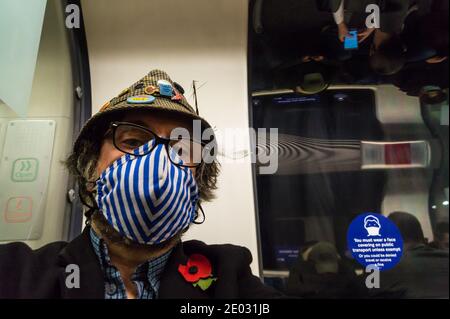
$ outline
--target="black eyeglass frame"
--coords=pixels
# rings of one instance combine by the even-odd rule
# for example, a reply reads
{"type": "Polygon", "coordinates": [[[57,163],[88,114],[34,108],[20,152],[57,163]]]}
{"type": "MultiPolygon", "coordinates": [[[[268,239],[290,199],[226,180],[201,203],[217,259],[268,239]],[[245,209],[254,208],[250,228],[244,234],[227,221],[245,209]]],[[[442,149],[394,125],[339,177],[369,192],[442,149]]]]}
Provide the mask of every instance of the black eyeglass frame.
{"type": "MultiPolygon", "coordinates": [[[[170,155],[170,149],[169,151],[170,142],[174,141],[179,142],[179,140],[175,140],[161,137],[157,135],[157,134],[146,127],[142,126],[138,124],[127,122],[119,122],[115,121],[110,123],[110,131],[112,135],[113,144],[115,148],[124,153],[135,156],[144,156],[152,152],[156,146],[161,144],[165,146],[165,149],[169,159],[174,164],[181,167],[193,168],[197,168],[201,166],[204,162],[202,157],[200,162],[194,165],[189,165],[177,163],[173,161],[170,155]],[[123,125],[131,126],[138,128],[147,132],[154,136],[155,140],[155,143],[152,148],[147,151],[143,154],[136,154],[132,152],[126,151],[117,146],[116,139],[116,130],[123,125]]],[[[202,156],[204,148],[207,144],[203,142],[199,142],[192,139],[189,139],[191,142],[199,144],[202,146],[202,156]]],[[[108,132],[104,135],[106,136],[109,135],[108,132]]]]}

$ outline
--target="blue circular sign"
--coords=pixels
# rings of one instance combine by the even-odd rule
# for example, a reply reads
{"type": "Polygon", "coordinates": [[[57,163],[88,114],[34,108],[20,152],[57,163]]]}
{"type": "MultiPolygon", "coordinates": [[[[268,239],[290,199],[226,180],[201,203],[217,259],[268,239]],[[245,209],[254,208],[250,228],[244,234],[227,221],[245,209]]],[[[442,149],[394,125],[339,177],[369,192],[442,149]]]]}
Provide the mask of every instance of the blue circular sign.
{"type": "Polygon", "coordinates": [[[347,240],[348,248],[355,259],[363,266],[374,265],[380,270],[387,270],[392,268],[400,261],[403,251],[403,239],[396,225],[390,220],[381,214],[371,213],[363,213],[355,218],[351,223],[347,232],[347,240]]]}

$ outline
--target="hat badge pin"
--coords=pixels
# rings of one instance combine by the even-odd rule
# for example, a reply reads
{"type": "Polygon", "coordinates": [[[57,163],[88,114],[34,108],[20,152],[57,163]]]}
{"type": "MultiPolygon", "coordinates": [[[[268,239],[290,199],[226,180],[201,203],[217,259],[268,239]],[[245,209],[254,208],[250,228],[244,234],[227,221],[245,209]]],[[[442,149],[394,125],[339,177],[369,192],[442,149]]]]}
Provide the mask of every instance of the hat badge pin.
{"type": "Polygon", "coordinates": [[[175,89],[175,95],[170,99],[173,101],[181,101],[183,99],[183,95],[175,89]]]}
{"type": "Polygon", "coordinates": [[[158,80],[157,85],[158,83],[159,89],[159,91],[160,95],[172,98],[174,92],[172,84],[169,81],[165,80],[158,80]]]}
{"type": "Polygon", "coordinates": [[[154,96],[150,95],[139,95],[135,96],[132,96],[127,99],[127,103],[132,104],[149,104],[154,102],[156,98],[154,96]]]}
{"type": "Polygon", "coordinates": [[[121,97],[129,92],[131,90],[129,88],[125,88],[127,89],[122,90],[120,94],[119,93],[118,97],[121,97]]]}
{"type": "Polygon", "coordinates": [[[151,85],[147,86],[146,86],[144,90],[145,94],[152,95],[156,93],[159,93],[159,88],[155,86],[151,85]]]}
{"type": "Polygon", "coordinates": [[[100,109],[99,111],[102,112],[103,111],[110,106],[110,101],[107,101],[100,109]]]}
{"type": "Polygon", "coordinates": [[[136,84],[134,88],[135,90],[140,89],[141,89],[145,86],[144,85],[143,83],[139,83],[137,84],[136,84]]]}

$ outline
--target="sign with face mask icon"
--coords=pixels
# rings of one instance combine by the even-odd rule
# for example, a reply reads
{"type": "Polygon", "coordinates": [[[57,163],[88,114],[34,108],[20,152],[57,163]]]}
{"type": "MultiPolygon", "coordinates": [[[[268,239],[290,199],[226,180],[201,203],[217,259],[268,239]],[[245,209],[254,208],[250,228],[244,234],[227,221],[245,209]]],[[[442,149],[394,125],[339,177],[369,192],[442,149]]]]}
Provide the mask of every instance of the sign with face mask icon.
{"type": "Polygon", "coordinates": [[[390,220],[383,215],[372,213],[365,213],[356,217],[349,226],[347,234],[347,238],[348,248],[354,258],[363,266],[374,265],[380,270],[387,270],[392,268],[400,261],[403,250],[403,239],[396,225],[390,220]]]}

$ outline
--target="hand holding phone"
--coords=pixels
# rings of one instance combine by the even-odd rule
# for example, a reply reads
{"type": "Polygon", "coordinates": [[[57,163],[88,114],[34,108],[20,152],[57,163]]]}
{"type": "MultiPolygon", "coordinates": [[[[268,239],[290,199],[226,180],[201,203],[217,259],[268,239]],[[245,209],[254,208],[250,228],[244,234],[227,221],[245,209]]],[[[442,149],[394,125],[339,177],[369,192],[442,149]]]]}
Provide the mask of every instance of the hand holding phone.
{"type": "Polygon", "coordinates": [[[356,30],[352,30],[350,31],[349,32],[349,36],[346,36],[344,40],[344,49],[349,50],[359,49],[358,48],[358,34],[356,30]]]}

